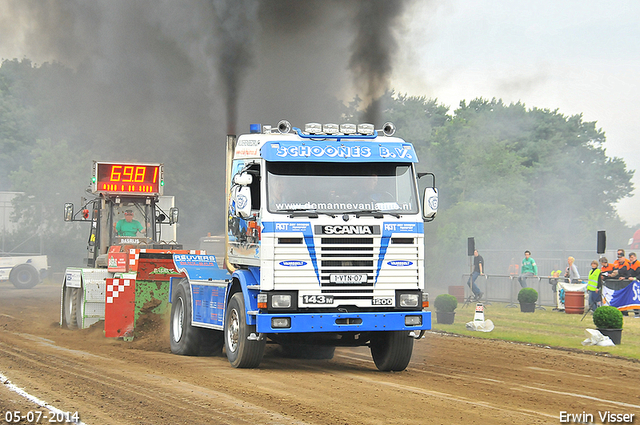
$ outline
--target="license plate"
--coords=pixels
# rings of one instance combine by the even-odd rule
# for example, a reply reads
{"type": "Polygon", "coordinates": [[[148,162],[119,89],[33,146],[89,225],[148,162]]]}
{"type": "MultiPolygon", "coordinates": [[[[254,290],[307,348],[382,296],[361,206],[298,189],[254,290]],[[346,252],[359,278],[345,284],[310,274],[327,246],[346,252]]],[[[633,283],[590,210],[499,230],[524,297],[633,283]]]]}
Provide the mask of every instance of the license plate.
{"type": "Polygon", "coordinates": [[[340,284],[362,284],[366,283],[368,278],[366,274],[330,274],[330,282],[340,284]]]}

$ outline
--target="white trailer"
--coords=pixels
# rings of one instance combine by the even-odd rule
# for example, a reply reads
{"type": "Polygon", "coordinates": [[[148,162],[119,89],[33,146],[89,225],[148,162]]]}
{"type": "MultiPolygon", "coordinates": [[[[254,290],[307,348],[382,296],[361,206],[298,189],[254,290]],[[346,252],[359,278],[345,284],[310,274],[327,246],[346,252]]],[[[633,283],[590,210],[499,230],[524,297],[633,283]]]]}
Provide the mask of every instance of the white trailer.
{"type": "Polygon", "coordinates": [[[10,281],[17,289],[26,289],[31,288],[41,282],[46,275],[49,269],[47,256],[40,253],[27,254],[14,252],[10,250],[5,253],[6,245],[5,240],[8,233],[15,230],[16,225],[10,219],[13,208],[12,200],[16,197],[24,194],[20,192],[0,192],[0,219],[1,225],[0,232],[2,236],[2,245],[0,251],[0,282],[10,281]]]}

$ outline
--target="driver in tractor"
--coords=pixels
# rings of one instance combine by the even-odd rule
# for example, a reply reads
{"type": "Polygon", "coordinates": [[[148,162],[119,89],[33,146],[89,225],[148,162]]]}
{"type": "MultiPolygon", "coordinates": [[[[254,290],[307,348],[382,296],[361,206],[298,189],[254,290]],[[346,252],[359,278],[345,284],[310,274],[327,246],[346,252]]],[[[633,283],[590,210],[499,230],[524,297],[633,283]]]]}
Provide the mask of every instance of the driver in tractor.
{"type": "Polygon", "coordinates": [[[145,229],[143,225],[138,221],[134,219],[134,215],[133,210],[129,209],[124,212],[124,218],[118,221],[114,226],[116,235],[120,236],[124,236],[133,237],[137,236],[138,232],[143,232],[145,229]]]}

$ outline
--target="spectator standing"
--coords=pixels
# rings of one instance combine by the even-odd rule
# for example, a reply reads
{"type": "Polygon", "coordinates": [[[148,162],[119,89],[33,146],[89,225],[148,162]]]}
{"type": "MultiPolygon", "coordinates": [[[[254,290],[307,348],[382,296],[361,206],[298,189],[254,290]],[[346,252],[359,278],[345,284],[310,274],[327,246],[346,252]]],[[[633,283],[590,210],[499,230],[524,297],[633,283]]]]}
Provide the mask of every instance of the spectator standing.
{"type": "Polygon", "coordinates": [[[519,275],[519,265],[516,263],[515,258],[512,258],[511,261],[509,268],[509,274],[514,277],[519,275]]]}
{"type": "Polygon", "coordinates": [[[613,267],[614,271],[611,276],[615,277],[619,280],[624,280],[627,278],[629,270],[629,261],[625,257],[625,253],[624,249],[617,249],[617,260],[613,263],[613,267]]]}
{"type": "Polygon", "coordinates": [[[552,290],[554,294],[555,295],[557,291],[557,284],[562,272],[555,264],[553,269],[550,273],[549,284],[552,285],[552,290]]]}
{"type": "Polygon", "coordinates": [[[521,286],[523,288],[527,287],[526,280],[527,276],[537,276],[538,273],[536,261],[531,257],[531,253],[528,250],[524,252],[525,257],[522,261],[521,269],[521,273],[519,279],[518,279],[521,286]]]}
{"type": "Polygon", "coordinates": [[[599,261],[600,261],[601,266],[600,271],[601,269],[601,280],[605,280],[609,279],[614,270],[613,265],[608,263],[608,261],[606,257],[601,257],[599,261]]]}
{"type": "Polygon", "coordinates": [[[483,275],[484,277],[484,262],[483,257],[479,255],[478,250],[474,250],[474,268],[468,282],[469,287],[471,288],[474,295],[476,301],[481,299],[483,294],[475,283],[478,276],[483,275]]]}
{"type": "Polygon", "coordinates": [[[569,257],[568,258],[568,266],[565,273],[565,278],[567,278],[569,283],[580,283],[580,276],[577,268],[575,264],[575,258],[571,256],[569,257]]]}
{"type": "MultiPolygon", "coordinates": [[[[632,282],[640,279],[640,261],[637,260],[636,252],[629,253],[628,277],[628,279],[632,282]]],[[[640,318],[640,310],[636,309],[634,312],[634,318],[640,318]]]]}
{"type": "Polygon", "coordinates": [[[637,260],[636,252],[630,252],[629,255],[628,265],[627,276],[630,281],[639,280],[640,274],[640,261],[637,260]]]}
{"type": "Polygon", "coordinates": [[[587,290],[589,297],[589,306],[590,310],[595,310],[600,304],[601,299],[600,297],[601,283],[602,285],[601,276],[601,271],[598,267],[598,262],[594,260],[591,263],[592,270],[589,272],[588,279],[587,290]]]}

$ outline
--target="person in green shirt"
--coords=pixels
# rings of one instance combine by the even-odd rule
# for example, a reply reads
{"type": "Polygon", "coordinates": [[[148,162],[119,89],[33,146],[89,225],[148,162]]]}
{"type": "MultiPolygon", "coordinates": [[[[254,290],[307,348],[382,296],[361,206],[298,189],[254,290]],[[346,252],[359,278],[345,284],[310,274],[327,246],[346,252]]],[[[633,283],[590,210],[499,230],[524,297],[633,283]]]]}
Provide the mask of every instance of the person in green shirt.
{"type": "Polygon", "coordinates": [[[537,276],[538,273],[536,261],[531,257],[531,253],[528,250],[524,252],[525,257],[522,261],[520,277],[518,279],[521,286],[523,288],[527,287],[526,280],[527,276],[537,276]]]}
{"type": "Polygon", "coordinates": [[[115,226],[115,231],[118,236],[126,236],[133,237],[137,236],[137,233],[144,231],[144,226],[138,221],[133,218],[134,214],[132,210],[126,210],[124,214],[124,218],[118,221],[115,226]]]}

